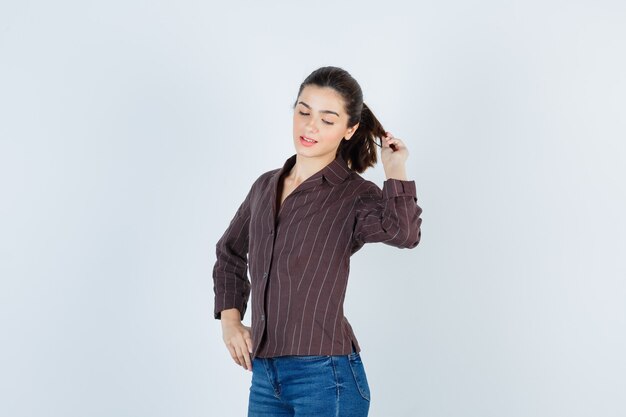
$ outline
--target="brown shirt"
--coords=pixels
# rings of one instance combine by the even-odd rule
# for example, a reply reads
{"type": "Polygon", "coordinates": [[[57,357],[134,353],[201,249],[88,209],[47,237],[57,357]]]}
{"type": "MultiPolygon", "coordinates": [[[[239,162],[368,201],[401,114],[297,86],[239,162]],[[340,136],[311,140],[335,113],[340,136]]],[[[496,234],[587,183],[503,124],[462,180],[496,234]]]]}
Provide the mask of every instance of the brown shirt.
{"type": "Polygon", "coordinates": [[[279,180],[290,171],[296,161],[295,153],[279,168],[264,173],[257,178],[216,246],[217,258],[213,270],[215,300],[214,317],[221,320],[221,310],[237,307],[243,320],[249,298],[252,293],[251,323],[253,346],[252,358],[288,355],[348,355],[352,350],[352,343],[358,353],[361,349],[350,324],[344,315],[343,306],[349,273],[350,257],[366,243],[380,242],[399,248],[415,248],[421,239],[421,209],[417,204],[415,180],[385,179],[382,189],[350,169],[340,154],[328,165],[305,180],[288,195],[276,214],[279,180]]]}

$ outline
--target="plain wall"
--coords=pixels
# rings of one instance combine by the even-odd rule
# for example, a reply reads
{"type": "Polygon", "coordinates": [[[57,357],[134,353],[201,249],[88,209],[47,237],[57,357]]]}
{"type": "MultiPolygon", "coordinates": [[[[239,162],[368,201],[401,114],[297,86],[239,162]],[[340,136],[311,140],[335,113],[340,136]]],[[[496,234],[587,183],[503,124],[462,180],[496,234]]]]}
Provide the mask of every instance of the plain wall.
{"type": "MultiPolygon", "coordinates": [[[[215,261],[215,245],[252,183],[261,173],[281,166],[293,153],[291,105],[302,79],[319,66],[334,65],[348,70],[361,84],[367,102],[386,129],[407,143],[407,175],[416,181],[423,222],[421,244],[411,251],[370,243],[353,257],[345,311],[359,339],[372,393],[371,416],[573,417],[626,416],[626,280],[625,252],[626,6],[619,1],[266,2],[34,1],[2,2],[0,9],[0,416],[161,417],[242,416],[246,413],[251,374],[234,363],[223,343],[220,322],[213,319],[212,267],[215,261]]],[[[380,164],[362,175],[382,186],[384,172],[380,164]]]]}

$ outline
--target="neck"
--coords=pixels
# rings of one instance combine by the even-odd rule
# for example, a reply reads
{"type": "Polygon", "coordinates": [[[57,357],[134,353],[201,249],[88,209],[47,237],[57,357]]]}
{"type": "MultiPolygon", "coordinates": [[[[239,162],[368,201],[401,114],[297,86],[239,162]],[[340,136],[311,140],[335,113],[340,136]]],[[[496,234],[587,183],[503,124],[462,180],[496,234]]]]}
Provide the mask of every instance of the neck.
{"type": "Polygon", "coordinates": [[[296,162],[287,176],[290,180],[297,184],[301,183],[314,174],[319,171],[332,162],[335,158],[335,152],[311,157],[296,154],[296,162]]]}

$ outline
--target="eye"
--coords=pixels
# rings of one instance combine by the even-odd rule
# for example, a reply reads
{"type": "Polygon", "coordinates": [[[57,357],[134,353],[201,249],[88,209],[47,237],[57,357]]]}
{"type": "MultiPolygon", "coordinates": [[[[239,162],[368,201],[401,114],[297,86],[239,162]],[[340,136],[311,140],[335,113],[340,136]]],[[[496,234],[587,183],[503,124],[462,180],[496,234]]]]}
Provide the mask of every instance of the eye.
{"type": "MultiPolygon", "coordinates": [[[[308,113],[304,113],[301,111],[299,111],[299,114],[304,116],[308,116],[310,114],[308,113]]],[[[333,125],[335,124],[324,120],[322,120],[325,124],[329,125],[333,125]]]]}

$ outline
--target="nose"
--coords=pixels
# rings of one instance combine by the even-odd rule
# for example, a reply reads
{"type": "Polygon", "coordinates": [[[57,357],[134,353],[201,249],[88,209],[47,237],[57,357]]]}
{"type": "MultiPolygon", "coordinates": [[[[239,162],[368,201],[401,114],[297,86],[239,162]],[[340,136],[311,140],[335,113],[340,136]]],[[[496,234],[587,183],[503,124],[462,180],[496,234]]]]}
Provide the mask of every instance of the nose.
{"type": "Polygon", "coordinates": [[[306,124],[306,126],[309,130],[310,131],[314,133],[317,132],[317,129],[315,120],[312,117],[306,124]]]}

